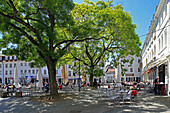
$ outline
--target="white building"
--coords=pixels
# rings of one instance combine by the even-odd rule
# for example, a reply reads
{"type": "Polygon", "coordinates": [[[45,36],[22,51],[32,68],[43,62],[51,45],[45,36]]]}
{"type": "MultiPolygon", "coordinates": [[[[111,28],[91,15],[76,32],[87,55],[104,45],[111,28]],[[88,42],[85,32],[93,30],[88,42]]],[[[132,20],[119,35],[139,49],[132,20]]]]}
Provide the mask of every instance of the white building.
{"type": "MultiPolygon", "coordinates": [[[[118,73],[117,80],[118,82],[125,81],[130,82],[128,81],[133,81],[140,82],[141,80],[141,67],[140,69],[141,58],[139,57],[133,56],[128,55],[130,56],[128,56],[124,59],[128,59],[130,60],[132,56],[134,58],[134,60],[131,66],[130,67],[130,63],[128,63],[122,64],[125,66],[122,68],[127,70],[123,76],[122,74],[122,70],[120,64],[118,67],[118,73]]],[[[122,60],[121,58],[120,60],[122,60]]]]}
{"type": "Polygon", "coordinates": [[[149,32],[147,36],[144,44],[142,50],[141,54],[142,58],[142,70],[143,78],[146,82],[147,81],[153,82],[156,77],[159,77],[159,82],[161,82],[166,88],[167,93],[169,96],[170,92],[170,76],[169,78],[170,70],[170,0],[160,0],[158,6],[156,7],[156,11],[154,15],[153,14],[153,19],[149,28],[149,32]]]}
{"type": "MultiPolygon", "coordinates": [[[[0,83],[12,83],[14,78],[14,69],[16,65],[17,67],[19,79],[19,82],[23,82],[27,83],[29,76],[33,82],[36,80],[37,74],[38,72],[38,68],[31,68],[30,66],[30,62],[21,61],[17,60],[17,57],[15,56],[6,56],[2,54],[0,54],[0,83]]],[[[75,80],[76,84],[79,76],[75,74],[73,70],[72,70],[70,65],[65,65],[66,71],[67,69],[68,76],[68,80],[74,82],[75,80]]],[[[43,81],[49,82],[49,78],[48,71],[47,67],[42,67],[43,81]]],[[[62,70],[62,65],[58,70],[56,67],[56,79],[59,80],[57,79],[61,78],[62,70]]]]}
{"type": "Polygon", "coordinates": [[[104,82],[108,83],[106,82],[111,83],[114,82],[112,81],[117,82],[117,70],[115,67],[114,69],[110,67],[112,66],[108,65],[107,64],[105,71],[105,78],[104,76],[105,80],[104,78],[105,81],[104,82]]]}
{"type": "MultiPolygon", "coordinates": [[[[0,83],[13,83],[14,77],[14,69],[16,65],[17,67],[19,79],[19,82],[26,83],[27,83],[29,78],[29,81],[31,78],[32,82],[35,82],[38,72],[39,69],[37,68],[31,68],[30,66],[30,62],[28,62],[17,60],[17,57],[15,56],[6,56],[2,54],[0,54],[0,83]]],[[[69,65],[65,65],[65,69],[67,72],[68,76],[68,80],[69,82],[73,82],[74,84],[78,84],[79,76],[79,74],[77,74],[70,68],[73,66],[69,65]]],[[[49,78],[48,71],[47,67],[42,67],[43,81],[45,82],[49,82],[49,78]]],[[[62,65],[58,70],[56,67],[56,76],[57,82],[60,78],[62,81],[62,76],[61,78],[62,72],[62,65]]],[[[88,74],[86,78],[85,78],[87,83],[89,83],[89,81],[88,74]]],[[[104,77],[101,77],[102,81],[104,81],[104,77]]],[[[104,67],[102,67],[101,68],[104,72],[104,67]]],[[[98,78],[94,77],[94,78],[98,79],[100,78],[96,77],[98,78]]],[[[80,78],[81,80],[81,75],[80,78]]]]}

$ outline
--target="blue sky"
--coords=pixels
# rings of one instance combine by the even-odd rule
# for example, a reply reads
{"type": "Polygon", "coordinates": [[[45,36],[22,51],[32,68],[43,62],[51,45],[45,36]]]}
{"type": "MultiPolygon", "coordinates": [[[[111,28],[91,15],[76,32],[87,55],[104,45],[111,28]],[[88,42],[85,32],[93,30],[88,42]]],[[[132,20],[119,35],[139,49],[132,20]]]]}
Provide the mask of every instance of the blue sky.
{"type": "MultiPolygon", "coordinates": [[[[146,37],[146,35],[144,36],[141,35],[143,35],[148,33],[149,28],[151,20],[152,20],[153,14],[155,14],[155,11],[157,4],[158,6],[159,0],[114,0],[114,5],[116,5],[121,4],[123,7],[125,11],[130,12],[130,15],[131,13],[133,24],[134,22],[137,26],[136,33],[140,36],[141,36],[143,37],[140,37],[140,39],[142,43],[143,44],[146,37]]],[[[79,3],[77,4],[83,3],[84,0],[72,0],[77,3],[79,3]]],[[[91,1],[95,2],[99,0],[91,0],[91,1]]],[[[106,1],[108,0],[103,0],[106,1]]],[[[142,49],[142,46],[141,47],[142,49]]]]}

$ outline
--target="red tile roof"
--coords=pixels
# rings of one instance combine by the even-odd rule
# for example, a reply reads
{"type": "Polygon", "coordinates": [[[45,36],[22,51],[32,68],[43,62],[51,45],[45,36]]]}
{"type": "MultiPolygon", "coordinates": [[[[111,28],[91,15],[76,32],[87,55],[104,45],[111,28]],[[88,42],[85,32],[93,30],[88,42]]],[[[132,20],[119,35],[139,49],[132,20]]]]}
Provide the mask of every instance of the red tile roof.
{"type": "Polygon", "coordinates": [[[108,69],[106,73],[109,74],[116,72],[115,71],[115,69],[108,69]]]}

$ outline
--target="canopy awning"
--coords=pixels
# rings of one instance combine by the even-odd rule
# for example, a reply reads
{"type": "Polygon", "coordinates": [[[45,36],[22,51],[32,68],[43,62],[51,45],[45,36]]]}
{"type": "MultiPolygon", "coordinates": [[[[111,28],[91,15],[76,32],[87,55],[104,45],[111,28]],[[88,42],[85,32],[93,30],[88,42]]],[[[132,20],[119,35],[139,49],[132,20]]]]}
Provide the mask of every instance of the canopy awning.
{"type": "Polygon", "coordinates": [[[154,69],[150,69],[143,74],[146,74],[153,70],[154,69]]]}

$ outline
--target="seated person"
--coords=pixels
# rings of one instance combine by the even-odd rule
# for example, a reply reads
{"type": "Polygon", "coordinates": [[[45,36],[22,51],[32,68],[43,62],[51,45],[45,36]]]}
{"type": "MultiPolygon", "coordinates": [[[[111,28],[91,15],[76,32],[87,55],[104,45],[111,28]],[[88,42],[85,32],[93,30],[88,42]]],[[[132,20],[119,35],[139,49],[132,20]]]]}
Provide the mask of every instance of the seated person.
{"type": "Polygon", "coordinates": [[[46,81],[45,86],[45,90],[46,88],[45,92],[48,93],[49,91],[49,85],[46,81]]]}

